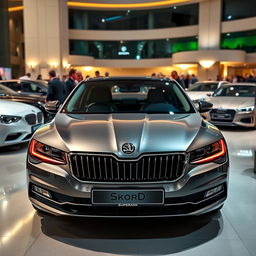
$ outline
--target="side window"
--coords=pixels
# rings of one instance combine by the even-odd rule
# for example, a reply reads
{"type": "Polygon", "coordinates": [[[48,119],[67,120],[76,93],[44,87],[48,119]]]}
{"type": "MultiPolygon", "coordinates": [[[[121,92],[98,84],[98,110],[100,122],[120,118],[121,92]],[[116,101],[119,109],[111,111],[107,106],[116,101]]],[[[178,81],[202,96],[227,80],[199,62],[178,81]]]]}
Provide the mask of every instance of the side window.
{"type": "Polygon", "coordinates": [[[22,82],[21,84],[24,92],[29,92],[33,91],[31,87],[31,83],[29,82],[22,82]]]}
{"type": "Polygon", "coordinates": [[[11,89],[15,91],[22,91],[22,88],[20,84],[16,82],[9,82],[7,83],[3,83],[4,85],[11,89]]]}
{"type": "Polygon", "coordinates": [[[33,83],[29,84],[31,85],[31,90],[34,92],[40,92],[41,90],[41,89],[37,84],[33,83]]]}

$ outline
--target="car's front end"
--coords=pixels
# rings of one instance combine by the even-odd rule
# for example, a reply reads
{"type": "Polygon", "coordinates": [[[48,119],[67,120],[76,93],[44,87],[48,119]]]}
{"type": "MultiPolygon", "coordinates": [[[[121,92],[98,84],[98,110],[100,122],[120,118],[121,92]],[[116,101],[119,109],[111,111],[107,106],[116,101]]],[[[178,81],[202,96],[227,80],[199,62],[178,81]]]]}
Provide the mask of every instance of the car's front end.
{"type": "MultiPolygon", "coordinates": [[[[84,113],[67,113],[68,108],[64,106],[56,116],[55,121],[41,128],[33,137],[29,147],[27,163],[29,197],[32,203],[37,209],[45,211],[55,215],[110,217],[143,217],[199,215],[218,209],[222,206],[227,196],[228,172],[229,163],[226,142],[218,129],[202,119],[192,106],[189,113],[118,113],[98,113],[98,109],[103,107],[98,105],[97,113],[88,112],[84,113]]],[[[91,111],[96,109],[96,105],[88,104],[91,111]]],[[[129,101],[125,100],[125,104],[132,104],[129,97],[129,101]]],[[[117,104],[122,100],[119,94],[117,104]]],[[[68,106],[75,97],[71,97],[68,106]]],[[[146,106],[148,112],[152,106],[146,106]]],[[[152,85],[148,86],[152,91],[152,85]]]]}
{"type": "Polygon", "coordinates": [[[237,85],[229,84],[219,88],[214,95],[206,100],[212,103],[213,107],[211,111],[206,114],[206,119],[215,125],[224,126],[240,126],[250,128],[256,127],[256,115],[255,100],[256,98],[255,93],[256,89],[256,85],[252,84],[244,84],[242,83],[237,85]]]}
{"type": "Polygon", "coordinates": [[[12,145],[26,142],[30,140],[34,131],[42,125],[43,121],[43,116],[42,112],[38,109],[32,106],[26,104],[14,102],[10,102],[5,100],[0,100],[0,132],[1,130],[0,139],[0,147],[12,145]]]}

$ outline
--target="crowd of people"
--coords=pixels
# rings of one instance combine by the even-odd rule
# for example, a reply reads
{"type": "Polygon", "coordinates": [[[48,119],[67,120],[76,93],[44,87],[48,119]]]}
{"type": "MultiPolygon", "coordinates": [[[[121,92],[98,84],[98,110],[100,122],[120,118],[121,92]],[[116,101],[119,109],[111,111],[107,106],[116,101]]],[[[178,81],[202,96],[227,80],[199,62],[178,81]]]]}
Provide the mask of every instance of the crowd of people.
{"type": "MultiPolygon", "coordinates": [[[[73,68],[72,68],[67,75],[63,75],[61,79],[56,75],[56,70],[51,70],[49,73],[48,92],[47,96],[46,101],[53,101],[58,100],[61,104],[76,86],[79,83],[84,80],[82,72],[73,68]]],[[[176,80],[184,89],[188,88],[195,83],[199,81],[195,74],[179,75],[177,71],[173,70],[170,75],[170,78],[176,80]]],[[[232,83],[241,82],[252,82],[256,83],[256,77],[251,75],[247,73],[245,76],[241,76],[237,75],[229,78],[224,78],[218,75],[216,79],[218,81],[227,81],[232,83]]],[[[104,76],[101,76],[100,72],[97,70],[94,75],[94,77],[109,77],[109,72],[105,72],[104,76]]],[[[22,80],[31,80],[31,73],[29,73],[19,78],[22,80]]],[[[161,73],[152,73],[150,77],[169,77],[161,73]]],[[[42,76],[40,73],[37,77],[37,80],[42,80],[42,76]]],[[[85,78],[86,79],[90,77],[88,74],[85,78]]]]}
{"type": "MultiPolygon", "coordinates": [[[[66,98],[70,93],[76,86],[79,83],[84,80],[84,78],[82,72],[78,70],[71,68],[68,74],[69,75],[63,75],[61,81],[57,76],[55,70],[51,70],[49,73],[48,92],[46,99],[46,101],[53,101],[57,100],[61,103],[63,103],[66,98]]],[[[99,71],[97,71],[99,70],[95,71],[95,77],[102,77],[99,71]]],[[[109,76],[109,72],[105,72],[105,77],[109,76]]],[[[85,78],[86,79],[90,77],[88,74],[85,78]]]]}

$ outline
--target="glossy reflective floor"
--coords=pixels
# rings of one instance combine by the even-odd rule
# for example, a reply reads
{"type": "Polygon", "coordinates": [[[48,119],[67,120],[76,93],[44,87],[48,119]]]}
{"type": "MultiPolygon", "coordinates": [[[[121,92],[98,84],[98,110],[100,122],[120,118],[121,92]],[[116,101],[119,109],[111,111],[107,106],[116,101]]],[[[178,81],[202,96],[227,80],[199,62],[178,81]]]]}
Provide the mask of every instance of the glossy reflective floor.
{"type": "Polygon", "coordinates": [[[254,150],[256,150],[256,130],[232,129],[223,129],[224,135],[228,143],[231,161],[229,195],[225,205],[219,214],[209,217],[162,219],[128,220],[60,218],[48,216],[38,216],[27,199],[26,188],[25,163],[27,145],[20,147],[0,148],[0,256],[40,256],[44,255],[51,256],[63,255],[67,256],[86,255],[157,255],[228,256],[236,256],[256,255],[256,177],[253,171],[254,167],[254,150]]]}

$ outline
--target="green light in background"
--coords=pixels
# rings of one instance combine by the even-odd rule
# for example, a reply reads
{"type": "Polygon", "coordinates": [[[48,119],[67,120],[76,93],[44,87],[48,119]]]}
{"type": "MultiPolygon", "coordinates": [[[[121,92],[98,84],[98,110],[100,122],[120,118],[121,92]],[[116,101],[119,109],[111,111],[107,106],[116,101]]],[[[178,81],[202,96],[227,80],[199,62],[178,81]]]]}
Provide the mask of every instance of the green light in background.
{"type": "MultiPolygon", "coordinates": [[[[256,36],[237,37],[228,37],[224,36],[222,36],[221,44],[221,48],[224,49],[239,49],[244,50],[247,52],[256,52],[256,36]]],[[[230,35],[232,36],[232,34],[230,35]]]]}
{"type": "Polygon", "coordinates": [[[184,51],[193,51],[198,50],[198,42],[196,41],[190,41],[188,42],[176,42],[172,44],[172,53],[184,51]]]}

